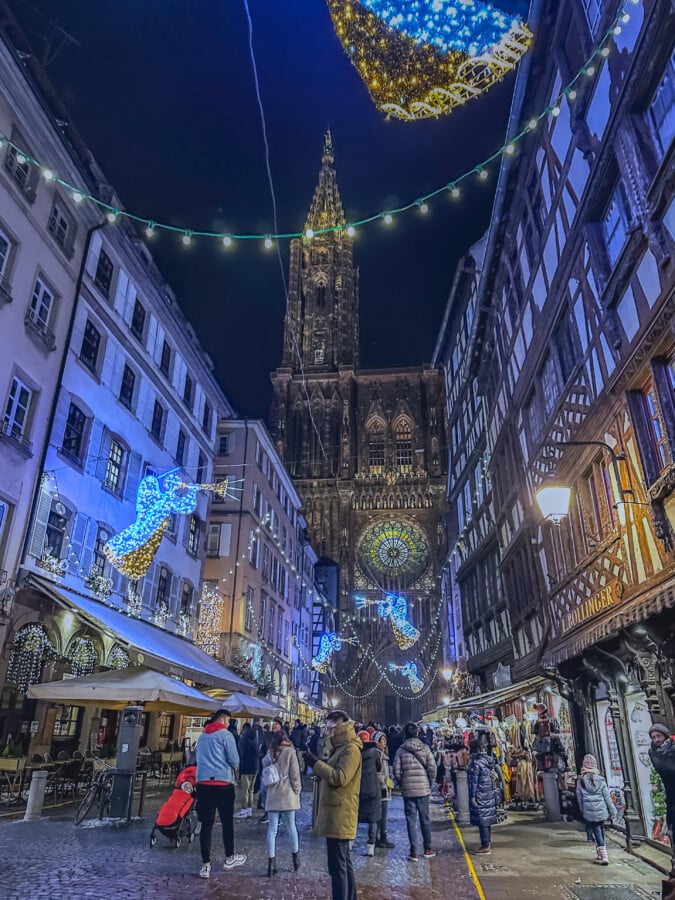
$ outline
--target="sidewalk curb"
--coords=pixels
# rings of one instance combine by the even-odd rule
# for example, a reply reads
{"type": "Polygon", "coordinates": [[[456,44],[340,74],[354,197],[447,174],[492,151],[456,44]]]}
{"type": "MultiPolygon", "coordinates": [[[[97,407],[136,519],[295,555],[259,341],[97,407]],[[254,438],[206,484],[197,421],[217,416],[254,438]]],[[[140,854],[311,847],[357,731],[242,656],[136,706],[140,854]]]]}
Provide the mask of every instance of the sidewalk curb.
{"type": "MultiPolygon", "coordinates": [[[[662,863],[657,859],[648,854],[640,852],[640,847],[632,847],[629,852],[625,846],[625,842],[619,834],[609,829],[606,832],[606,836],[615,845],[624,851],[634,856],[666,876],[671,874],[671,867],[668,867],[667,862],[662,863]]],[[[661,854],[663,851],[651,847],[651,844],[646,846],[655,854],[661,854]]],[[[664,852],[664,860],[668,861],[669,857],[664,852]]]]}

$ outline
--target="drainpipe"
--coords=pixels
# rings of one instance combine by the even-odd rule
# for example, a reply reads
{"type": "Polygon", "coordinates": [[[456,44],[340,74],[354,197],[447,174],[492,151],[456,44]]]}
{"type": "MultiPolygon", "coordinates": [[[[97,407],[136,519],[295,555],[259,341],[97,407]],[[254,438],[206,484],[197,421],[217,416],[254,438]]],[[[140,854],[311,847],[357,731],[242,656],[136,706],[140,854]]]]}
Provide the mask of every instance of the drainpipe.
{"type": "Polygon", "coordinates": [[[247,453],[249,430],[248,418],[244,420],[245,430],[245,441],[243,457],[244,461],[243,472],[243,488],[240,495],[239,516],[236,544],[235,559],[231,604],[231,610],[228,642],[231,652],[234,618],[234,612],[237,587],[237,578],[239,566],[239,555],[243,514],[243,509],[244,495],[247,483],[246,477],[248,464],[247,459],[247,453]]]}
{"type": "Polygon", "coordinates": [[[105,220],[87,230],[84,249],[75,287],[74,301],[66,335],[64,342],[64,351],[62,355],[57,378],[57,388],[54,394],[46,428],[40,459],[32,489],[33,493],[30,512],[24,534],[19,569],[25,560],[28,551],[29,537],[32,532],[32,528],[40,493],[39,489],[49,447],[49,441],[53,427],[57,409],[60,390],[67,361],[76,317],[79,307],[79,300],[92,238],[94,233],[108,224],[105,220]]]}

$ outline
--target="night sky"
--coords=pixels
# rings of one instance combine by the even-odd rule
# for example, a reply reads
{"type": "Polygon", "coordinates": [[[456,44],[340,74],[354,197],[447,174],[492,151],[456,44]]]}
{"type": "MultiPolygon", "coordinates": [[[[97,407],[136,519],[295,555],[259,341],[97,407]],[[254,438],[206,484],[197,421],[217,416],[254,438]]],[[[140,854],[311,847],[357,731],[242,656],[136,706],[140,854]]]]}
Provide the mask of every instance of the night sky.
{"type": "MultiPolygon", "coordinates": [[[[11,0],[10,4],[64,102],[76,126],[129,211],[190,229],[271,232],[272,210],[264,163],[264,149],[251,65],[243,0],[11,0]]],[[[405,202],[450,181],[502,144],[515,76],[511,76],[485,96],[443,119],[412,123],[386,121],[372,104],[359,77],[339,45],[324,0],[249,0],[254,28],[254,41],[267,122],[281,230],[301,230],[317,179],[325,129],[332,128],[339,184],[348,221],[405,202]]],[[[375,222],[359,231],[355,253],[361,276],[361,363],[363,368],[419,365],[430,361],[457,260],[487,227],[497,172],[493,168],[490,179],[464,191],[461,202],[444,195],[431,203],[429,215],[407,212],[390,226],[375,222]]],[[[164,233],[152,242],[153,253],[215,365],[219,380],[240,415],[266,415],[271,394],[268,375],[281,361],[284,290],[276,253],[255,242],[224,250],[216,240],[202,239],[186,250],[178,238],[164,233]]],[[[501,0],[501,9],[524,12],[524,0],[501,0]]],[[[285,267],[288,261],[288,245],[281,245],[285,267]]]]}

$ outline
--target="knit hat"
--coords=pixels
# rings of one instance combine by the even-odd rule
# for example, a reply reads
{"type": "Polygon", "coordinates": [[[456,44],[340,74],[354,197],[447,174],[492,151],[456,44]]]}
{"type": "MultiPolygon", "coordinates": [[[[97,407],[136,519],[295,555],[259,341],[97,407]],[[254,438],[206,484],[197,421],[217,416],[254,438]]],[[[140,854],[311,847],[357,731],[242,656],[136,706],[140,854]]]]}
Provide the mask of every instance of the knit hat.
{"type": "Polygon", "coordinates": [[[369,726],[365,729],[371,737],[371,739],[375,732],[375,728],[371,727],[373,726],[369,726]]]}
{"type": "Polygon", "coordinates": [[[591,754],[586,754],[583,759],[582,766],[582,771],[585,770],[591,772],[595,771],[596,773],[598,770],[598,766],[597,759],[591,754]]]}
{"type": "Polygon", "coordinates": [[[367,743],[371,741],[371,737],[368,731],[364,730],[360,731],[359,731],[357,736],[361,739],[362,742],[367,743]]]}
{"type": "Polygon", "coordinates": [[[386,738],[385,732],[381,731],[377,731],[373,734],[372,738],[373,742],[377,744],[384,737],[386,738]]]}
{"type": "Polygon", "coordinates": [[[653,723],[649,728],[649,734],[651,735],[652,732],[657,732],[664,735],[667,739],[671,737],[671,733],[667,726],[662,723],[653,723]]]}

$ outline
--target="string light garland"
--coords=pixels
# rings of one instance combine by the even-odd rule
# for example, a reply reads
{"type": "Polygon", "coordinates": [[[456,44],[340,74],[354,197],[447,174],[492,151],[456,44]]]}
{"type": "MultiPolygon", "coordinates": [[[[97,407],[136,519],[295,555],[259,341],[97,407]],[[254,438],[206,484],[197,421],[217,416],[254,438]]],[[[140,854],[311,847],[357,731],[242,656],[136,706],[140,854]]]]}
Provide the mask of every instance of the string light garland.
{"type": "Polygon", "coordinates": [[[131,660],[129,655],[123,648],[118,645],[116,645],[111,651],[109,655],[109,667],[116,670],[127,668],[131,665],[131,660]]]}
{"type": "MultiPolygon", "coordinates": [[[[151,240],[159,231],[190,238],[190,243],[199,238],[215,238],[227,249],[239,241],[262,241],[268,249],[277,241],[298,238],[310,240],[319,235],[343,231],[349,237],[355,237],[359,227],[410,211],[421,211],[423,205],[428,209],[430,200],[446,194],[454,200],[461,198],[463,184],[474,179],[489,176],[489,169],[504,156],[511,158],[517,151],[519,145],[547,119],[565,96],[570,103],[580,96],[584,84],[590,85],[593,78],[606,58],[618,28],[630,19],[630,11],[623,5],[591,54],[577,73],[561,90],[559,96],[537,115],[531,117],[518,133],[496,151],[448,182],[398,207],[378,211],[347,223],[313,230],[310,238],[304,231],[252,232],[219,232],[169,224],[152,217],[146,217],[114,206],[58,176],[54,169],[42,163],[8,136],[0,133],[0,147],[6,145],[25,163],[36,168],[47,182],[61,186],[75,203],[90,202],[112,218],[111,225],[123,219],[141,226],[147,238],[151,240]]],[[[642,0],[631,0],[635,5],[642,0]]]]}
{"type": "Polygon", "coordinates": [[[44,626],[38,623],[31,623],[22,627],[16,635],[9,662],[6,677],[7,683],[15,686],[20,694],[25,694],[29,686],[40,682],[44,661],[56,658],[56,650],[48,636],[44,626]]]}
{"type": "Polygon", "coordinates": [[[67,657],[70,662],[72,674],[77,677],[91,675],[99,661],[97,651],[93,641],[90,637],[84,636],[78,636],[72,642],[67,657]]]}
{"type": "Polygon", "coordinates": [[[515,68],[532,43],[532,33],[523,22],[502,12],[483,0],[327,0],[337,35],[345,51],[362,78],[376,107],[387,115],[408,121],[440,116],[481,95],[515,68]]]}
{"type": "Polygon", "coordinates": [[[224,605],[224,597],[218,589],[207,584],[203,584],[199,609],[199,613],[194,642],[209,655],[216,657],[220,649],[220,637],[222,629],[222,621],[224,605]]]}

